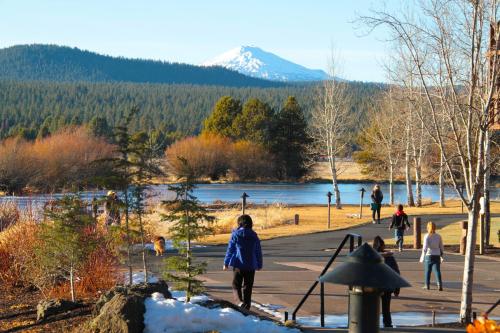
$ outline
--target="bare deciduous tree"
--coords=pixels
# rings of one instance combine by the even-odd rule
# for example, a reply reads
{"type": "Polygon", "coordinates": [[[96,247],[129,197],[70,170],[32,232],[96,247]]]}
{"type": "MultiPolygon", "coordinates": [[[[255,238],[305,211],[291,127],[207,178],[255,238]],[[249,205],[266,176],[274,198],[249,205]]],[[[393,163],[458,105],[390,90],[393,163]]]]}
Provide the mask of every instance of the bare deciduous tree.
{"type": "Polygon", "coordinates": [[[389,185],[389,204],[394,206],[394,177],[403,154],[401,147],[404,135],[404,123],[401,111],[401,100],[396,96],[399,92],[395,87],[391,87],[384,95],[380,101],[380,108],[370,113],[368,118],[369,126],[363,130],[363,139],[369,141],[371,146],[373,146],[372,150],[377,150],[371,153],[381,155],[380,161],[384,163],[384,170],[387,170],[389,185]]]}
{"type": "Polygon", "coordinates": [[[322,156],[327,158],[332,178],[333,189],[335,200],[335,208],[342,209],[340,193],[338,185],[338,176],[339,172],[338,161],[339,156],[344,153],[348,142],[350,117],[349,100],[346,90],[346,85],[337,78],[336,64],[333,55],[329,65],[330,69],[329,72],[330,78],[324,81],[322,88],[318,92],[318,99],[322,102],[312,111],[310,127],[310,133],[313,143],[311,146],[311,154],[317,157],[322,156]]]}
{"type": "Polygon", "coordinates": [[[394,38],[406,51],[408,56],[407,61],[411,62],[418,82],[417,90],[426,100],[426,108],[416,108],[419,118],[429,117],[430,121],[423,121],[426,132],[438,147],[443,158],[443,163],[453,186],[468,211],[468,233],[463,278],[460,318],[462,322],[470,322],[472,313],[472,298],[476,237],[479,207],[479,199],[484,188],[484,179],[492,162],[488,155],[488,129],[490,121],[490,109],[498,75],[498,33],[500,29],[495,29],[493,51],[490,64],[487,55],[489,48],[487,30],[489,23],[497,28],[497,13],[498,5],[496,0],[422,0],[415,4],[411,11],[411,15],[404,11],[400,11],[396,14],[385,11],[373,11],[370,16],[363,17],[362,21],[372,28],[382,25],[389,28],[394,38]],[[449,131],[443,131],[443,120],[449,127],[449,131]],[[465,184],[465,194],[460,191],[461,183],[465,184]]]}

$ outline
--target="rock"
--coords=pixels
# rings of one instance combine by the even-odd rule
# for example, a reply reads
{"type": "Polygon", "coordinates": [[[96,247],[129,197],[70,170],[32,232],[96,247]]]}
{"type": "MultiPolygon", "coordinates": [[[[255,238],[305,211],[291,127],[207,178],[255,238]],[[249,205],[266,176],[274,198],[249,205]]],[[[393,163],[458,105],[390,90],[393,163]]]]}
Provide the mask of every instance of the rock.
{"type": "Polygon", "coordinates": [[[101,296],[94,307],[94,314],[97,316],[90,322],[90,331],[98,333],[131,333],[142,332],[144,328],[144,315],[145,309],[144,300],[156,292],[163,294],[165,298],[171,298],[171,294],[168,290],[168,286],[165,281],[161,280],[156,283],[142,283],[130,286],[124,286],[120,285],[116,286],[101,296]]]}
{"type": "Polygon", "coordinates": [[[142,283],[134,285],[130,287],[130,292],[141,296],[145,298],[150,297],[153,293],[157,292],[162,294],[166,298],[172,298],[171,293],[169,292],[167,283],[163,280],[159,280],[158,282],[154,283],[142,283]]]}
{"type": "Polygon", "coordinates": [[[46,319],[50,316],[72,310],[77,308],[81,306],[81,304],[65,300],[55,299],[45,300],[40,301],[37,305],[37,321],[42,321],[46,319]]]}
{"type": "Polygon", "coordinates": [[[160,280],[155,283],[143,283],[137,284],[130,286],[124,286],[120,285],[116,286],[101,296],[95,305],[94,310],[94,314],[98,314],[103,306],[112,299],[115,295],[119,294],[126,295],[135,295],[140,297],[144,299],[151,296],[152,293],[158,292],[164,295],[165,298],[171,298],[171,293],[169,292],[167,282],[160,280]]]}
{"type": "Polygon", "coordinates": [[[144,329],[144,313],[145,311],[144,298],[136,295],[125,295],[117,293],[110,301],[103,305],[98,316],[94,318],[90,325],[92,332],[101,333],[133,333],[142,332],[144,329]]]}

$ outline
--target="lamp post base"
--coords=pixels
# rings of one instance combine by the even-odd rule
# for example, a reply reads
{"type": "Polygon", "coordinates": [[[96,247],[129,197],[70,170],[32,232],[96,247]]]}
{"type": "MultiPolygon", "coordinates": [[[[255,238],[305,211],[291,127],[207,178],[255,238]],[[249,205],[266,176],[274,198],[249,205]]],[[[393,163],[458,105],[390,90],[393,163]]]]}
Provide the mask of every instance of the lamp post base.
{"type": "Polygon", "coordinates": [[[367,288],[354,287],[349,293],[349,333],[378,333],[380,325],[380,291],[376,290],[367,290],[367,288]]]}

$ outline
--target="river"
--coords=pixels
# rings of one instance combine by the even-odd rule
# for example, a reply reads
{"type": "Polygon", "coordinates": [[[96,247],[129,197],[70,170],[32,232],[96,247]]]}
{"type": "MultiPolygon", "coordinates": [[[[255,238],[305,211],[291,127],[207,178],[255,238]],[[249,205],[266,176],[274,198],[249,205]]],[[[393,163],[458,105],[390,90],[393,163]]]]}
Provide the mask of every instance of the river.
{"type": "MultiPolygon", "coordinates": [[[[332,190],[331,184],[325,183],[269,183],[265,184],[249,183],[227,183],[223,184],[199,184],[193,193],[202,203],[213,203],[214,201],[239,202],[243,191],[249,195],[247,202],[259,204],[265,203],[306,204],[325,204],[327,200],[327,192],[332,190]]],[[[370,202],[369,195],[374,183],[343,183],[339,185],[342,202],[346,204],[359,204],[360,198],[360,188],[367,189],[364,200],[365,204],[370,202]]],[[[11,201],[16,202],[22,207],[32,204],[40,205],[49,200],[61,197],[63,194],[52,194],[50,195],[18,196],[11,196],[1,197],[0,201],[11,201]]],[[[167,185],[156,185],[151,187],[154,200],[158,201],[172,198],[172,193],[167,190],[167,185]]],[[[437,185],[422,185],[424,201],[439,201],[439,190],[437,185]]],[[[406,203],[406,184],[396,184],[394,188],[395,203],[406,203]]],[[[81,197],[89,200],[93,197],[105,195],[104,191],[80,192],[81,197]]],[[[491,188],[491,200],[500,200],[500,188],[491,188]]],[[[382,184],[381,188],[384,194],[384,202],[388,203],[389,191],[389,184],[382,184]]],[[[457,194],[453,189],[448,187],[445,192],[446,199],[457,198],[457,194]]]]}

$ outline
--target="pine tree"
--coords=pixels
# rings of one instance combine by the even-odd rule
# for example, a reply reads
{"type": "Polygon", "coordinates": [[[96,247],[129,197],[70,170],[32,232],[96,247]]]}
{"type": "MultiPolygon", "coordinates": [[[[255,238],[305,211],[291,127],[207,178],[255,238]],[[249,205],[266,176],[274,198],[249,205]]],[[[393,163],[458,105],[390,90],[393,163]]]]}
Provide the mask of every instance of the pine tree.
{"type": "Polygon", "coordinates": [[[99,116],[94,116],[91,120],[88,125],[90,131],[94,136],[98,137],[102,137],[110,139],[113,139],[110,137],[112,134],[112,130],[108,124],[106,118],[99,116]]]}
{"type": "Polygon", "coordinates": [[[235,119],[242,111],[242,106],[240,101],[229,96],[222,96],[216,103],[211,114],[204,122],[204,132],[215,133],[226,137],[235,138],[235,131],[233,127],[233,123],[235,119]]]}
{"type": "Polygon", "coordinates": [[[299,179],[306,171],[304,165],[306,158],[307,145],[310,143],[310,138],[307,132],[307,123],[302,109],[295,97],[289,96],[281,110],[276,114],[272,131],[271,146],[271,150],[277,160],[278,170],[278,177],[283,179],[299,179]]]}
{"type": "Polygon", "coordinates": [[[243,106],[241,114],[237,115],[233,122],[233,127],[234,135],[237,139],[241,139],[267,146],[269,145],[273,123],[273,116],[274,116],[272,108],[267,104],[256,98],[250,98],[243,106]]]}
{"type": "Polygon", "coordinates": [[[208,215],[207,209],[201,206],[197,198],[192,194],[195,187],[193,180],[185,162],[186,168],[182,182],[176,185],[170,185],[168,188],[176,194],[176,199],[163,202],[168,211],[163,217],[163,221],[171,223],[170,230],[174,246],[178,251],[180,255],[170,257],[165,260],[165,270],[164,277],[168,280],[173,282],[178,290],[186,291],[186,302],[189,302],[191,297],[203,291],[203,282],[195,277],[206,272],[206,262],[196,263],[193,261],[192,242],[197,240],[212,233],[210,226],[215,217],[208,215]]]}
{"type": "Polygon", "coordinates": [[[55,205],[45,212],[48,221],[42,224],[39,237],[42,242],[36,252],[38,260],[46,273],[57,278],[62,277],[69,280],[70,285],[71,298],[74,302],[76,298],[75,287],[75,274],[91,253],[95,245],[85,234],[89,227],[93,225],[93,218],[86,210],[86,203],[76,196],[66,196],[55,202],[55,205]]]}
{"type": "Polygon", "coordinates": [[[123,194],[122,206],[125,213],[125,229],[127,248],[127,262],[129,279],[129,283],[132,283],[131,245],[130,215],[131,203],[132,198],[130,188],[133,183],[135,175],[134,164],[130,157],[134,154],[135,148],[130,132],[131,122],[133,118],[139,111],[138,107],[133,107],[125,117],[121,124],[117,126],[113,129],[114,138],[117,149],[117,156],[114,158],[96,161],[96,163],[106,164],[107,173],[99,176],[94,181],[102,186],[119,191],[123,194]]]}
{"type": "Polygon", "coordinates": [[[132,198],[131,203],[131,207],[137,218],[139,224],[142,249],[142,257],[145,282],[148,283],[147,258],[145,243],[143,221],[143,217],[145,213],[146,201],[146,193],[152,178],[163,174],[162,170],[155,164],[153,159],[154,155],[154,150],[149,143],[151,138],[144,132],[138,132],[131,137],[130,158],[131,166],[134,174],[132,182],[132,189],[131,194],[132,198]]]}

